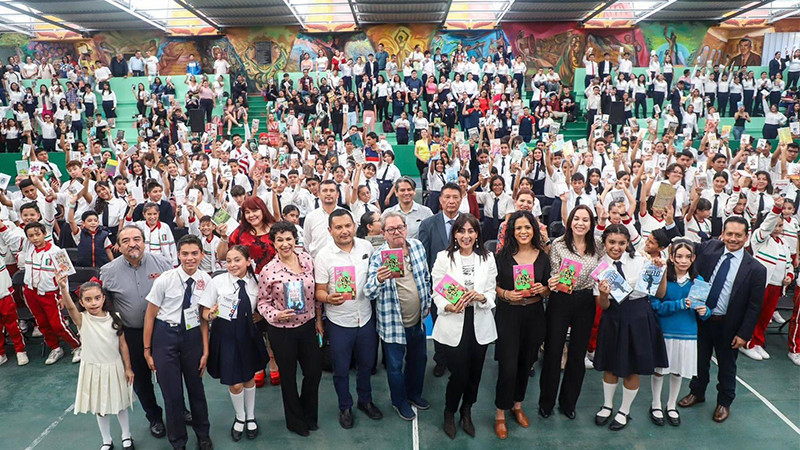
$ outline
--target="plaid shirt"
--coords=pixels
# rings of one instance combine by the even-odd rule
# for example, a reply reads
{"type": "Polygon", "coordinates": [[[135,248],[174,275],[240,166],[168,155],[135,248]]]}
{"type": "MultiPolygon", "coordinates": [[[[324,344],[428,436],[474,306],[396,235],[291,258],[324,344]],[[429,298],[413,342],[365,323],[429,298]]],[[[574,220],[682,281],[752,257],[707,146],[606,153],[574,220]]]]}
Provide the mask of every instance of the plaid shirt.
{"type": "MultiPolygon", "coordinates": [[[[377,271],[381,265],[381,251],[390,248],[385,242],[381,247],[376,250],[371,259],[366,283],[364,287],[365,295],[371,300],[376,300],[377,320],[377,331],[381,339],[387,343],[406,344],[405,329],[403,324],[400,305],[395,280],[390,279],[380,283],[377,279],[377,271]]],[[[432,288],[430,275],[427,263],[426,252],[421,242],[415,239],[407,239],[407,245],[410,255],[414,279],[419,293],[421,309],[421,318],[419,326],[424,328],[424,318],[428,315],[431,303],[431,294],[432,288]]]]}

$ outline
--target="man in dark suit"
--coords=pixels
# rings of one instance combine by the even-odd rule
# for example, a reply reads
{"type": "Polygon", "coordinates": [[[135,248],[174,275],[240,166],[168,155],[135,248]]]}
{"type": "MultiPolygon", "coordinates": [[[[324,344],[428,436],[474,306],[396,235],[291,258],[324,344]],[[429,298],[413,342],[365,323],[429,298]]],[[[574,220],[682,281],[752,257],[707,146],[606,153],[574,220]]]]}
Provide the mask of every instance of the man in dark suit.
{"type": "MultiPolygon", "coordinates": [[[[701,276],[712,285],[705,306],[711,310],[711,315],[707,320],[698,322],[698,374],[690,381],[690,393],[677,404],[682,407],[690,407],[705,401],[705,392],[710,380],[709,371],[712,353],[716,353],[719,368],[717,405],[713,415],[714,422],[723,422],[728,418],[735,395],[736,379],[736,361],[740,348],[744,346],[750,338],[760,314],[766,285],[766,269],[748,253],[743,250],[748,240],[749,226],[745,218],[735,216],[725,220],[721,237],[705,241],[696,245],[696,259],[694,264],[701,276]]],[[[668,224],[667,234],[671,237],[678,236],[676,228],[668,224]]]]}
{"type": "Polygon", "coordinates": [[[682,115],[681,111],[682,103],[682,97],[684,90],[685,84],[681,79],[673,89],[670,95],[671,106],[675,114],[678,119],[678,130],[682,130],[682,115]]]}
{"type": "Polygon", "coordinates": [[[604,55],[604,60],[598,63],[598,72],[602,79],[611,75],[613,67],[613,64],[610,59],[610,54],[606,52],[604,55]]]}
{"type": "Polygon", "coordinates": [[[378,63],[375,59],[373,54],[368,54],[368,60],[365,65],[364,70],[364,74],[370,77],[370,79],[375,80],[379,73],[378,63]]]}
{"type": "Polygon", "coordinates": [[[769,61],[769,68],[768,72],[769,78],[774,80],[776,75],[783,72],[786,67],[785,61],[781,57],[781,53],[776,51],[774,59],[769,61]]]}
{"type": "MultiPolygon", "coordinates": [[[[422,221],[419,226],[418,237],[427,252],[427,262],[430,271],[432,269],[438,253],[446,249],[450,244],[453,226],[459,215],[459,208],[461,204],[462,196],[461,190],[457,184],[449,182],[442,187],[439,201],[441,208],[440,212],[422,221]]],[[[440,377],[444,374],[446,367],[445,354],[440,343],[434,341],[434,360],[436,364],[433,372],[435,377],[440,377]]],[[[431,309],[432,319],[435,323],[437,316],[436,306],[432,304],[431,309]]]]}

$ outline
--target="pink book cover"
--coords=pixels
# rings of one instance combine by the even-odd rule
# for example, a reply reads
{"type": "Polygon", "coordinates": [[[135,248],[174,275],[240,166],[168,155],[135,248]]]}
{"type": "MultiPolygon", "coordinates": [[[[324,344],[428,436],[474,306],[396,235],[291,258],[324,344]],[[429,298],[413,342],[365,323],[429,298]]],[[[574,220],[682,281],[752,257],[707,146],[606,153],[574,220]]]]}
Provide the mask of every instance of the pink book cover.
{"type": "Polygon", "coordinates": [[[556,290],[560,292],[571,294],[575,283],[582,270],[582,263],[565,258],[564,258],[561,263],[558,276],[559,276],[558,284],[556,290]]]}
{"type": "Polygon", "coordinates": [[[382,265],[388,267],[392,273],[392,278],[404,277],[404,264],[403,249],[389,249],[387,250],[382,250],[381,255],[382,265]]]}
{"type": "Polygon", "coordinates": [[[335,267],[334,272],[335,292],[342,294],[344,300],[351,300],[355,297],[356,291],[355,266],[342,266],[340,267],[335,267]]]}
{"type": "Polygon", "coordinates": [[[523,297],[530,297],[531,295],[530,290],[532,286],[534,277],[534,268],[533,264],[513,265],[513,271],[514,289],[522,294],[523,297]]]}
{"type": "Polygon", "coordinates": [[[467,292],[466,288],[449,275],[445,275],[443,279],[438,283],[434,290],[446,299],[449,303],[454,304],[458,302],[467,292]]]}
{"type": "Polygon", "coordinates": [[[595,281],[600,281],[600,275],[603,271],[609,267],[609,264],[604,261],[601,261],[598,266],[590,275],[595,281]]]}

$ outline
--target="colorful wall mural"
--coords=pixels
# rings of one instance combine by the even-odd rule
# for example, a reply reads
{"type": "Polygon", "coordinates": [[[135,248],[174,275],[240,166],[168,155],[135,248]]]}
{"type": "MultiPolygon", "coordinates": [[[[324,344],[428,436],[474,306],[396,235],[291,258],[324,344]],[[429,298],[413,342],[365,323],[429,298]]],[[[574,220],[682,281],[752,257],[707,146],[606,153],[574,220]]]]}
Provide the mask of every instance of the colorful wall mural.
{"type": "Polygon", "coordinates": [[[152,50],[161,60],[160,72],[164,75],[183,75],[190,54],[201,61],[206,71],[211,71],[215,55],[222,54],[231,64],[233,73],[245,75],[253,91],[258,91],[270,80],[285,72],[299,72],[300,59],[307,53],[314,59],[321,50],[330,60],[335,49],[343,50],[348,57],[365,56],[376,51],[380,43],[401,62],[418,44],[423,50],[441,48],[444,53],[451,53],[461,43],[470,56],[483,57],[493,54],[499,45],[507,46],[526,63],[530,75],[539,67],[554,67],[564,81],[571,82],[576,68],[583,67],[582,58],[587,48],[592,48],[596,55],[608,53],[615,62],[621,49],[631,54],[635,66],[646,66],[652,50],[662,59],[667,48],[677,57],[676,66],[704,65],[708,63],[727,65],[760,65],[765,33],[800,29],[800,19],[788,19],[768,26],[760,22],[746,27],[699,22],[645,22],[626,28],[584,28],[573,22],[519,23],[502,23],[501,29],[476,31],[464,30],[443,30],[432,24],[382,25],[367,26],[363,30],[339,33],[304,33],[297,27],[256,27],[227,29],[225,35],[212,36],[172,35],[168,36],[156,31],[120,32],[104,32],[87,39],[30,40],[27,36],[14,33],[0,33],[0,46],[15,49],[19,55],[56,60],[67,54],[78,57],[92,71],[95,59],[108,63],[118,52],[129,58],[136,50],[152,50]],[[256,43],[270,42],[272,51],[271,64],[260,64],[256,59],[256,43]]]}

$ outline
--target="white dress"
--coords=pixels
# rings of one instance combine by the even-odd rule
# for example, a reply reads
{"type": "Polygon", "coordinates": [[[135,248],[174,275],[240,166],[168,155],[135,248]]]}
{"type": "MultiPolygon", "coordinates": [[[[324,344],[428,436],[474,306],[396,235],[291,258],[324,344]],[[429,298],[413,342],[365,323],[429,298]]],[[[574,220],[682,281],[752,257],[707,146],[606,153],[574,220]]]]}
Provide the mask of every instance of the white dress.
{"type": "Polygon", "coordinates": [[[112,327],[112,316],[108,313],[102,317],[96,317],[86,312],[82,312],[82,323],[80,329],[82,345],[81,359],[74,413],[115,414],[132,406],[133,400],[133,387],[127,383],[124,366],[119,349],[119,337],[112,327]]]}

